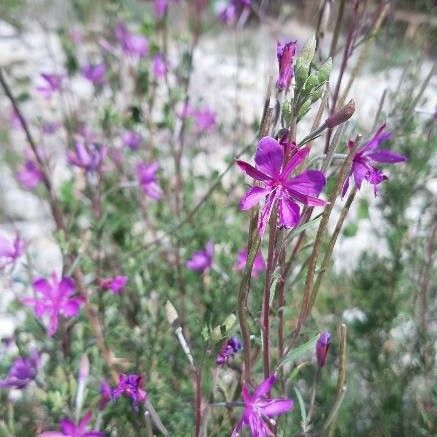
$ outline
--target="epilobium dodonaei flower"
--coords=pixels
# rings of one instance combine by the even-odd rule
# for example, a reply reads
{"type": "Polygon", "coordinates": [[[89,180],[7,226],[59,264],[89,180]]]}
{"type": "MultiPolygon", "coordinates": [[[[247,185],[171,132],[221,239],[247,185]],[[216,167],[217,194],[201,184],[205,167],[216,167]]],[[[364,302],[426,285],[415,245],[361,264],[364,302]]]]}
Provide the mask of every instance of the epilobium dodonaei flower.
{"type": "Polygon", "coordinates": [[[159,168],[159,163],[154,162],[150,164],[145,163],[141,163],[136,166],[136,171],[140,186],[143,192],[150,197],[155,200],[159,200],[161,196],[161,189],[157,182],[156,173],[159,168]]]}
{"type": "Polygon", "coordinates": [[[216,113],[211,109],[205,106],[205,108],[193,111],[193,115],[195,120],[195,124],[197,131],[202,132],[211,132],[215,128],[216,124],[216,113]]]}
{"type": "Polygon", "coordinates": [[[97,171],[101,166],[106,156],[107,152],[107,147],[104,145],[91,144],[78,141],[75,144],[74,151],[70,151],[67,155],[67,159],[70,164],[78,167],[83,169],[87,172],[97,171]]]}
{"type": "Polygon", "coordinates": [[[110,290],[114,294],[120,294],[123,290],[128,281],[128,277],[120,275],[112,278],[101,279],[99,280],[99,284],[102,288],[106,290],[110,290]]]}
{"type": "Polygon", "coordinates": [[[13,241],[7,238],[0,235],[0,271],[9,265],[13,265],[19,257],[23,254],[24,250],[24,243],[22,239],[17,234],[13,241]]]}
{"type": "Polygon", "coordinates": [[[127,27],[125,23],[120,23],[116,25],[115,35],[117,40],[121,46],[124,54],[141,58],[147,56],[149,50],[149,46],[147,38],[142,35],[136,34],[131,33],[127,27]]]}
{"type": "Polygon", "coordinates": [[[54,73],[42,73],[41,76],[42,77],[44,84],[36,87],[37,92],[46,99],[50,99],[54,93],[60,90],[62,86],[63,75],[58,74],[54,73]]]}
{"type": "Polygon", "coordinates": [[[212,265],[214,251],[214,247],[212,241],[210,241],[206,244],[205,249],[196,252],[192,255],[191,259],[186,262],[186,265],[189,269],[197,271],[204,272],[210,269],[212,265]]]}
{"type": "Polygon", "coordinates": [[[294,177],[290,178],[292,171],[302,163],[310,152],[310,147],[305,147],[298,150],[284,166],[284,148],[273,137],[264,137],[258,143],[255,158],[256,168],[244,161],[236,160],[241,170],[259,182],[259,184],[250,188],[240,202],[240,209],[245,210],[250,209],[259,203],[261,199],[266,198],[265,203],[259,216],[258,229],[261,236],[263,235],[271,214],[275,205],[278,203],[279,225],[289,228],[298,225],[300,218],[300,209],[297,202],[311,206],[323,206],[327,202],[317,198],[327,182],[323,173],[318,170],[306,170],[294,177]]]}
{"type": "Polygon", "coordinates": [[[237,353],[242,349],[242,345],[240,341],[236,336],[231,337],[224,343],[216,357],[216,365],[223,365],[233,359],[236,353],[237,353]]]}
{"type": "Polygon", "coordinates": [[[331,335],[328,331],[325,331],[321,332],[316,344],[316,353],[317,363],[319,367],[323,367],[325,364],[329,348],[331,341],[331,335]]]}
{"type": "Polygon", "coordinates": [[[31,382],[36,377],[40,362],[40,357],[37,351],[33,350],[29,356],[24,358],[17,358],[13,363],[10,369],[6,378],[0,381],[0,388],[12,388],[19,389],[23,388],[31,382]]]}
{"type": "Polygon", "coordinates": [[[92,412],[87,412],[83,418],[76,425],[70,418],[64,418],[60,423],[60,432],[52,431],[44,432],[38,435],[40,437],[66,437],[64,436],[73,437],[104,437],[104,433],[95,430],[87,431],[87,428],[92,416],[92,412]]]}
{"type": "Polygon", "coordinates": [[[264,437],[273,436],[268,424],[270,418],[284,414],[290,411],[293,407],[293,401],[288,399],[271,399],[266,397],[267,393],[271,390],[277,379],[274,374],[263,381],[251,395],[246,384],[243,385],[242,393],[244,404],[244,410],[242,416],[234,429],[232,433],[232,437],[237,437],[244,426],[249,427],[253,437],[264,437]]]}
{"type": "Polygon", "coordinates": [[[106,66],[103,62],[99,64],[87,64],[82,67],[82,73],[84,77],[95,85],[101,85],[105,81],[106,71],[106,66]]]}
{"type": "Polygon", "coordinates": [[[43,175],[37,164],[31,160],[27,160],[21,168],[16,175],[18,180],[23,188],[31,190],[37,186],[43,179],[43,175]]]}
{"type": "MultiPolygon", "coordinates": [[[[261,272],[263,272],[266,268],[266,263],[260,250],[255,257],[252,268],[251,277],[257,278],[261,272]]],[[[247,261],[248,253],[247,247],[238,252],[235,267],[235,271],[240,271],[244,270],[247,261]]]]}
{"type": "Polygon", "coordinates": [[[277,44],[277,56],[279,67],[279,75],[276,84],[278,90],[281,91],[288,90],[294,73],[293,70],[293,61],[296,50],[296,41],[289,41],[282,43],[278,41],[277,44]]]}
{"type": "Polygon", "coordinates": [[[167,63],[165,58],[163,54],[158,53],[154,56],[153,61],[153,66],[152,68],[153,74],[156,79],[161,79],[159,78],[165,77],[168,71],[167,63]]]}
{"type": "Polygon", "coordinates": [[[148,396],[145,390],[143,390],[144,383],[142,375],[132,374],[119,374],[119,382],[116,388],[112,389],[112,398],[116,400],[123,396],[129,398],[132,402],[134,408],[138,408],[139,405],[144,403],[147,400],[148,396]]]}
{"type": "Polygon", "coordinates": [[[121,139],[124,146],[128,147],[129,149],[133,151],[138,150],[139,147],[142,141],[142,136],[138,133],[134,131],[129,130],[125,132],[121,135],[121,139]]]}
{"type": "Polygon", "coordinates": [[[64,277],[59,281],[56,274],[54,272],[50,279],[42,278],[38,278],[33,281],[33,289],[42,296],[38,298],[25,298],[21,301],[27,305],[33,307],[36,317],[41,318],[48,315],[48,335],[53,336],[57,329],[58,325],[58,319],[60,315],[67,317],[73,317],[77,316],[80,310],[80,306],[84,302],[84,298],[79,296],[71,297],[75,292],[75,283],[73,279],[68,277],[64,277]]]}
{"type": "MultiPolygon", "coordinates": [[[[354,155],[352,166],[350,173],[344,184],[342,192],[342,196],[346,195],[349,185],[349,179],[353,176],[356,188],[360,189],[363,180],[367,180],[370,184],[374,186],[374,195],[377,196],[378,186],[383,181],[388,179],[381,170],[375,167],[375,163],[397,163],[406,161],[406,157],[402,155],[386,149],[379,149],[380,145],[391,138],[391,132],[385,129],[386,125],[384,123],[369,141],[364,144],[354,155]]],[[[353,146],[353,142],[349,141],[348,146],[351,150],[353,146]]]]}

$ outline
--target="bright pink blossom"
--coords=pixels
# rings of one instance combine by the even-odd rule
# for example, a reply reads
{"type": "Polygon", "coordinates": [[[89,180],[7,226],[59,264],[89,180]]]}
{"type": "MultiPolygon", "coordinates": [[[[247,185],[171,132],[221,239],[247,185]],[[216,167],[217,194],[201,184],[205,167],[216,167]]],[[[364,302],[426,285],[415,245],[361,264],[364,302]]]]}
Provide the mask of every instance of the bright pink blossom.
{"type": "MultiPolygon", "coordinates": [[[[259,252],[256,254],[252,268],[251,277],[257,278],[261,272],[263,272],[266,268],[266,264],[261,251],[257,251],[259,252]]],[[[238,252],[236,261],[235,266],[235,271],[240,271],[244,270],[247,261],[248,253],[247,247],[238,252]]]]}
{"type": "Polygon", "coordinates": [[[33,350],[29,356],[22,358],[17,358],[13,363],[10,369],[6,378],[0,381],[0,388],[14,388],[19,389],[23,388],[28,385],[31,381],[35,379],[40,363],[40,357],[37,351],[33,350]]]}
{"type": "Polygon", "coordinates": [[[100,85],[105,82],[106,72],[106,66],[103,62],[98,64],[87,64],[82,67],[82,73],[84,77],[95,85],[100,85]]]}
{"type": "Polygon", "coordinates": [[[70,418],[64,418],[60,423],[60,432],[54,431],[50,431],[39,434],[39,437],[66,437],[64,436],[73,437],[104,437],[104,433],[95,430],[87,431],[87,428],[92,416],[92,412],[87,412],[83,418],[76,425],[70,418]]]}
{"type": "Polygon", "coordinates": [[[300,148],[288,162],[284,163],[284,148],[273,137],[264,137],[258,143],[255,158],[256,168],[246,162],[238,160],[237,163],[240,169],[259,183],[248,190],[240,203],[241,210],[248,210],[255,206],[265,197],[266,201],[259,216],[258,229],[261,236],[263,235],[270,217],[275,205],[278,207],[279,225],[288,228],[295,227],[300,221],[300,209],[297,202],[311,206],[323,206],[327,202],[317,198],[327,182],[323,173],[318,170],[306,170],[294,177],[290,177],[292,172],[305,160],[310,151],[309,147],[300,148]]]}
{"type": "Polygon", "coordinates": [[[43,83],[42,85],[36,87],[37,92],[46,99],[50,99],[55,93],[61,89],[64,76],[59,74],[53,73],[42,73],[41,76],[43,83]]]}
{"type": "Polygon", "coordinates": [[[206,245],[205,249],[196,252],[192,255],[191,259],[186,262],[186,265],[189,269],[202,272],[208,271],[211,268],[212,264],[214,251],[214,247],[212,241],[209,241],[206,245]]]}
{"type": "Polygon", "coordinates": [[[133,151],[138,150],[139,147],[143,139],[140,133],[130,130],[127,131],[123,132],[122,136],[121,134],[121,139],[124,146],[128,147],[129,149],[133,151]]]}
{"type": "Polygon", "coordinates": [[[0,271],[9,265],[13,265],[16,261],[24,252],[25,245],[22,239],[21,239],[17,233],[13,241],[5,237],[0,235],[0,271]]]}
{"type": "Polygon", "coordinates": [[[195,110],[193,114],[195,121],[196,130],[200,132],[212,132],[216,126],[217,123],[216,118],[216,113],[211,109],[207,107],[201,109],[195,110]]]}
{"type": "MultiPolygon", "coordinates": [[[[386,126],[384,123],[369,141],[364,144],[354,155],[351,169],[349,175],[344,184],[342,192],[343,197],[348,190],[350,177],[353,177],[356,188],[360,189],[363,180],[367,180],[370,184],[374,186],[374,195],[377,196],[378,190],[378,185],[383,181],[388,179],[379,168],[375,167],[375,163],[386,163],[388,164],[404,162],[407,158],[404,156],[386,149],[380,149],[380,145],[391,138],[391,132],[386,130],[386,126]]],[[[349,141],[348,144],[349,149],[353,149],[354,141],[349,141]]]]}
{"type": "Polygon", "coordinates": [[[119,23],[116,27],[115,34],[116,38],[121,46],[123,51],[126,55],[134,56],[142,58],[148,55],[149,49],[149,44],[147,39],[145,36],[138,34],[134,34],[130,32],[125,23],[119,23]]]}
{"type": "Polygon", "coordinates": [[[107,154],[107,148],[105,145],[101,145],[92,143],[87,143],[80,141],[76,141],[73,151],[68,152],[67,157],[68,163],[72,165],[83,169],[87,172],[92,172],[100,169],[107,154]]]}
{"type": "Polygon", "coordinates": [[[161,196],[161,189],[157,182],[156,172],[159,168],[159,163],[154,162],[150,164],[144,163],[139,163],[136,167],[136,171],[140,186],[143,192],[148,196],[155,200],[159,200],[161,196]]]}
{"type": "Polygon", "coordinates": [[[289,412],[293,407],[293,401],[288,399],[271,399],[266,396],[271,390],[277,379],[274,374],[263,381],[251,395],[246,384],[243,385],[242,393],[244,404],[244,410],[242,416],[232,432],[232,437],[236,437],[240,435],[240,431],[244,426],[249,427],[253,437],[266,437],[275,436],[269,427],[269,419],[289,412]]]}
{"type": "Polygon", "coordinates": [[[128,281],[128,277],[120,275],[112,278],[100,279],[99,282],[100,286],[104,289],[106,290],[110,290],[114,294],[120,294],[126,285],[128,281]]]}
{"type": "Polygon", "coordinates": [[[43,179],[43,174],[36,163],[31,160],[27,160],[21,168],[16,175],[18,180],[23,188],[31,190],[37,186],[43,179]]]}
{"type": "Polygon", "coordinates": [[[38,278],[33,281],[33,289],[41,296],[36,298],[25,298],[21,301],[27,305],[33,307],[36,317],[41,318],[48,316],[48,335],[53,336],[57,330],[59,316],[70,317],[74,317],[78,315],[81,305],[84,301],[84,297],[72,297],[75,292],[75,283],[73,279],[69,277],[64,277],[59,281],[57,276],[54,272],[50,278],[38,278]]]}
{"type": "Polygon", "coordinates": [[[147,391],[143,390],[144,382],[142,375],[132,374],[119,374],[119,382],[116,388],[112,389],[112,397],[116,400],[122,396],[124,396],[131,399],[134,408],[138,408],[139,405],[145,403],[148,397],[147,391]]]}

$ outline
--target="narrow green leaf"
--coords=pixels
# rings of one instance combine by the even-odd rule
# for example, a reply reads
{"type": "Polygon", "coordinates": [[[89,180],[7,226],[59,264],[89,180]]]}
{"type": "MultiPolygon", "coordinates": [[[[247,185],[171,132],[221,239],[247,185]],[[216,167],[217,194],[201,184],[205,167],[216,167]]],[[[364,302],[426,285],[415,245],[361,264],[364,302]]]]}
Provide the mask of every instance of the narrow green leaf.
{"type": "Polygon", "coordinates": [[[294,391],[295,391],[299,406],[301,414],[302,422],[304,425],[306,422],[307,415],[306,411],[304,401],[298,389],[295,386],[294,391]]]}
{"type": "Polygon", "coordinates": [[[290,350],[287,355],[286,354],[278,364],[277,368],[286,364],[292,363],[293,362],[300,358],[308,351],[315,348],[315,345],[319,337],[319,333],[314,336],[310,340],[294,349],[290,350]]]}

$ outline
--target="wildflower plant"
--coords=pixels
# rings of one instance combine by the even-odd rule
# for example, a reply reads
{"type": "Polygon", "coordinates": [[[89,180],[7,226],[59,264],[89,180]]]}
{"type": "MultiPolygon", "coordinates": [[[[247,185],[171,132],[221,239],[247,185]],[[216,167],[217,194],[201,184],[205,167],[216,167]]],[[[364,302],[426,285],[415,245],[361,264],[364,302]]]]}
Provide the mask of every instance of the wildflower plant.
{"type": "Polygon", "coordinates": [[[27,194],[38,197],[58,256],[56,266],[44,251],[37,253],[36,239],[16,231],[0,237],[0,272],[14,298],[8,309],[24,322],[16,325],[6,346],[0,346],[0,418],[6,435],[77,436],[144,435],[246,436],[333,435],[348,391],[346,370],[348,335],[347,324],[333,325],[332,320],[313,310],[326,289],[323,280],[332,263],[333,250],[350,212],[363,194],[365,181],[373,186],[375,197],[383,181],[391,182],[379,165],[408,162],[397,142],[400,128],[389,131],[392,120],[377,113],[373,129],[359,127],[350,83],[345,83],[345,73],[354,55],[364,53],[388,12],[381,8],[370,12],[353,2],[349,24],[340,8],[337,16],[326,17],[326,9],[322,8],[316,35],[305,42],[283,39],[271,44],[272,75],[258,119],[251,123],[239,119],[230,127],[216,97],[196,93],[196,61],[204,55],[202,44],[213,31],[228,32],[240,39],[246,25],[254,26],[265,17],[263,2],[231,0],[214,5],[204,0],[165,0],[135,4],[140,14],[115,3],[95,6],[103,21],[92,23],[92,6],[77,1],[77,30],[69,25],[59,31],[63,63],[40,75],[36,83],[16,80],[14,67],[0,67],[0,81],[11,126],[5,134],[11,153],[3,158],[27,194]],[[21,94],[23,85],[29,103],[49,110],[26,112],[21,94]],[[328,21],[337,29],[327,45],[322,30],[328,21]],[[176,27],[177,17],[184,17],[183,36],[176,27]],[[74,87],[88,82],[89,95],[74,87]],[[345,30],[345,42],[339,47],[339,29],[345,30]],[[331,76],[332,65],[338,65],[339,73],[331,76]],[[12,390],[21,390],[21,397],[13,396],[12,390]],[[44,98],[35,100],[32,90],[44,98]]]}

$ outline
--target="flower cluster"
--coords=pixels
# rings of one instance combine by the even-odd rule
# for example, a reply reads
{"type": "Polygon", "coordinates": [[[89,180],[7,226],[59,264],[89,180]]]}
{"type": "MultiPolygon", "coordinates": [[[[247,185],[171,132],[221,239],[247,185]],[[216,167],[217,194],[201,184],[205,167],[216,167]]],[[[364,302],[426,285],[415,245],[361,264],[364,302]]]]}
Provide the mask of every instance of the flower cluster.
{"type": "Polygon", "coordinates": [[[235,354],[239,352],[242,348],[242,344],[238,338],[234,336],[235,337],[231,337],[224,343],[216,357],[216,364],[220,366],[226,364],[234,358],[235,354]]]}

